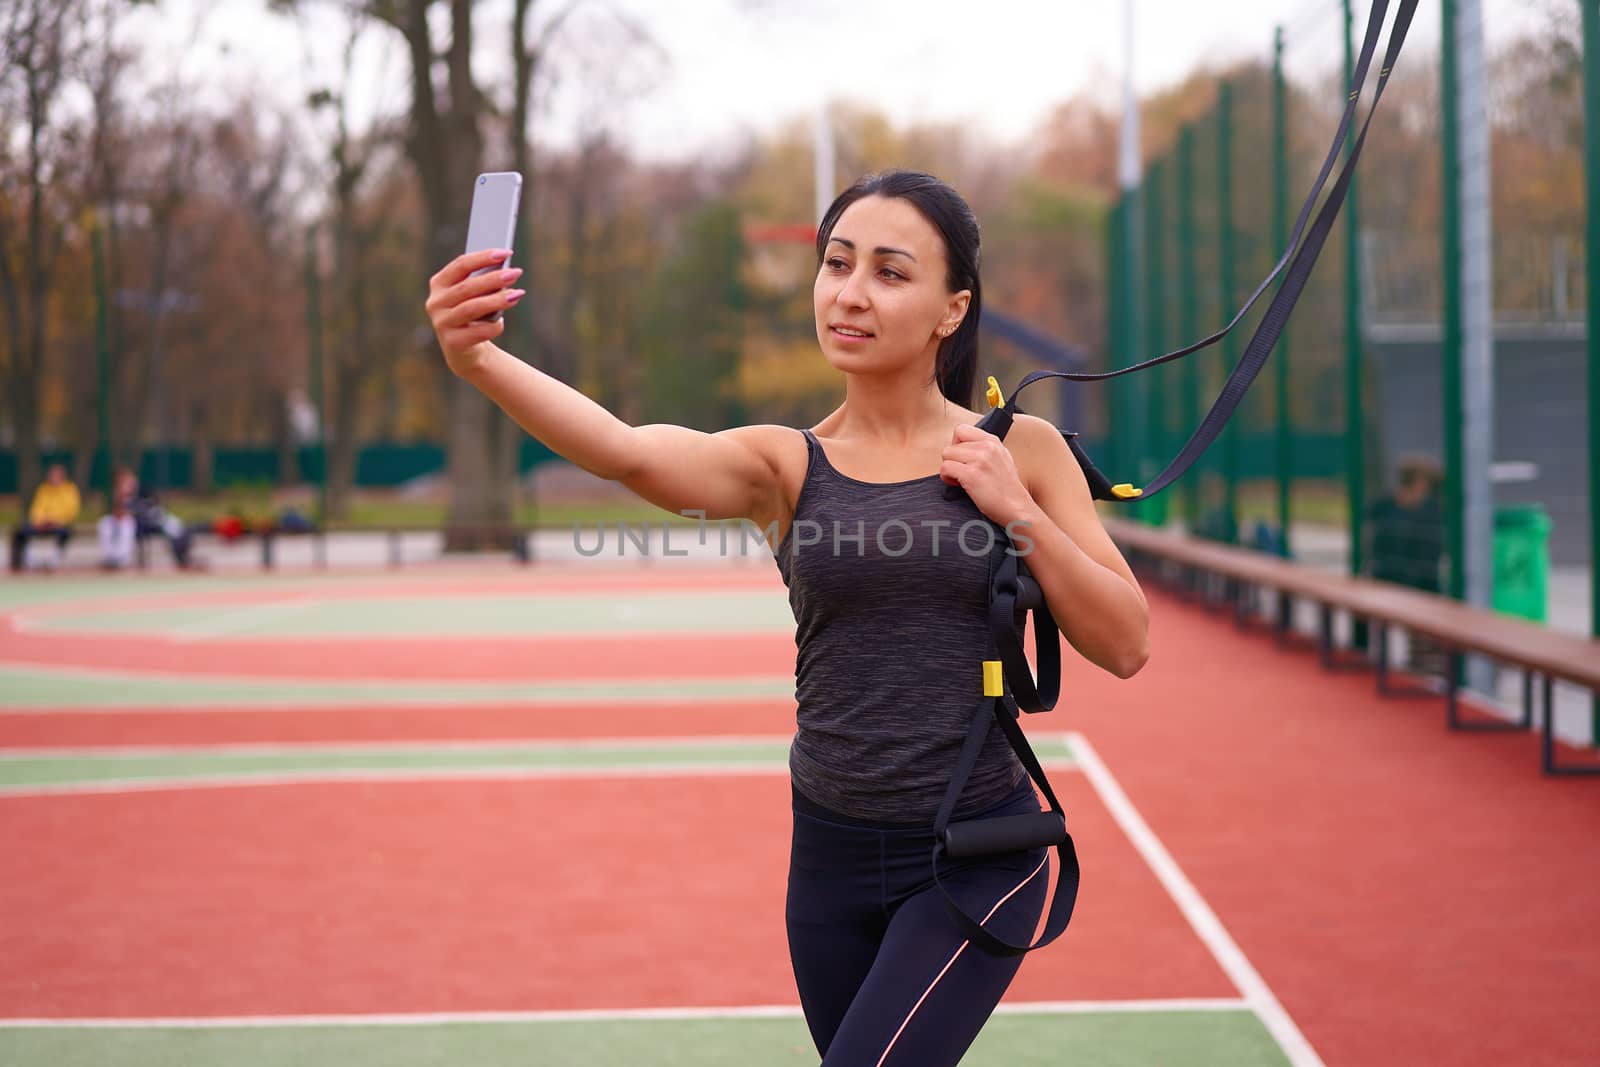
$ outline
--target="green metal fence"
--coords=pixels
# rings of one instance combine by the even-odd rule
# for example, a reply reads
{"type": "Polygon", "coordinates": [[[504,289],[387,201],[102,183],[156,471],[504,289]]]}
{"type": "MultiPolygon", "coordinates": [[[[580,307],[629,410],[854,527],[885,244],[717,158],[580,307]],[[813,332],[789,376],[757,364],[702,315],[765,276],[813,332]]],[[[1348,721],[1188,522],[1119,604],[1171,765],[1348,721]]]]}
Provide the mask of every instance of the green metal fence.
{"type": "MultiPolygon", "coordinates": [[[[1437,45],[1409,43],[1379,113],[1337,227],[1270,362],[1221,438],[1174,489],[1170,507],[1155,498],[1131,509],[1145,522],[1177,522],[1202,536],[1252,544],[1354,573],[1374,573],[1372,520],[1396,498],[1398,470],[1427,459],[1437,465],[1441,590],[1526,615],[1548,614],[1550,625],[1600,634],[1600,339],[1588,292],[1600,285],[1600,268],[1586,251],[1600,246],[1600,130],[1585,122],[1581,145],[1553,118],[1534,134],[1512,98],[1528,84],[1497,84],[1530,61],[1494,62],[1511,38],[1484,34],[1486,64],[1471,49],[1473,3],[1444,0],[1437,45]],[[1472,288],[1472,225],[1491,216],[1488,290],[1472,288]],[[1463,185],[1474,135],[1492,146],[1487,198],[1463,185]],[[1587,215],[1563,176],[1583,167],[1587,215]],[[1488,335],[1489,370],[1469,358],[1473,339],[1488,335]],[[1491,549],[1479,525],[1485,499],[1493,510],[1491,549]],[[1306,454],[1337,441],[1335,462],[1306,454]],[[1488,331],[1471,324],[1487,303],[1488,331]],[[1469,113],[1474,98],[1492,101],[1481,113],[1469,113]]],[[[1264,40],[1259,59],[1230,67],[1177,129],[1150,132],[1142,184],[1119,195],[1108,213],[1108,367],[1123,367],[1206,336],[1226,323],[1286,248],[1291,221],[1338,124],[1365,12],[1343,0],[1264,40]]],[[[1147,481],[1173,457],[1211,404],[1266,304],[1266,297],[1229,340],[1188,359],[1117,381],[1108,397],[1107,473],[1115,480],[1147,481]]],[[[1581,2],[1583,98],[1550,103],[1551,114],[1600,115],[1600,12],[1581,2]]],[[[1545,93],[1556,93],[1572,41],[1564,38],[1549,48],[1545,93]]],[[[1370,75],[1356,123],[1372,99],[1370,75]]]]}

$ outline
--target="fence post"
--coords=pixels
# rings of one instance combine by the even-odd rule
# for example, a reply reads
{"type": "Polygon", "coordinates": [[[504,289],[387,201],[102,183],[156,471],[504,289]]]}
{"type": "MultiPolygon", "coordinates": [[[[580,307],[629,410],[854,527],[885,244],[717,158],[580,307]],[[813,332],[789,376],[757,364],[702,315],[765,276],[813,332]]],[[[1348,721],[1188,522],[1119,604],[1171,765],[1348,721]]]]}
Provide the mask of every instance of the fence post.
{"type": "MultiPolygon", "coordinates": [[[[328,516],[328,431],[325,408],[320,283],[316,252],[317,229],[314,224],[306,233],[305,274],[309,368],[309,388],[317,416],[318,436],[320,444],[321,466],[314,547],[316,565],[320,568],[326,565],[325,539],[328,516]]],[[[264,538],[264,563],[269,566],[270,555],[264,538]]]]}
{"type": "MultiPolygon", "coordinates": [[[[1194,209],[1195,176],[1194,171],[1195,134],[1193,127],[1186,124],[1180,131],[1178,145],[1178,214],[1179,334],[1186,339],[1193,339],[1198,331],[1198,293],[1194,209]]],[[[1186,438],[1198,425],[1200,418],[1199,360],[1192,356],[1182,360],[1180,386],[1181,395],[1180,412],[1181,435],[1186,438]]],[[[1185,479],[1186,524],[1190,534],[1195,533],[1201,523],[1203,499],[1198,464],[1192,475],[1185,479]]]]}
{"type": "MultiPolygon", "coordinates": [[[[1589,508],[1590,514],[1591,634],[1600,639],[1600,11],[1592,1],[1584,0],[1582,8],[1587,222],[1586,260],[1587,296],[1588,428],[1589,508]]],[[[1591,698],[1592,743],[1600,746],[1600,693],[1591,698]]]]}
{"type": "MultiPolygon", "coordinates": [[[[1156,160],[1148,166],[1143,184],[1146,294],[1144,346],[1149,356],[1159,355],[1166,349],[1166,307],[1163,194],[1165,170],[1164,161],[1156,160]]],[[[1142,374],[1146,396],[1145,433],[1146,455],[1141,461],[1138,484],[1148,484],[1163,468],[1167,453],[1165,428],[1166,414],[1165,366],[1142,374]]],[[[1167,511],[1166,497],[1161,495],[1139,503],[1141,518],[1154,525],[1165,524],[1167,511]]]]}
{"type": "MultiPolygon", "coordinates": [[[[112,390],[112,365],[110,347],[108,306],[109,302],[107,272],[103,248],[103,222],[97,215],[91,229],[92,268],[95,297],[95,349],[96,353],[98,445],[105,457],[102,482],[105,496],[105,511],[111,511],[113,502],[115,453],[112,438],[110,411],[110,397],[112,390]]],[[[95,464],[91,458],[90,477],[94,478],[95,464]]]]}
{"type": "MultiPolygon", "coordinates": [[[[1220,87],[1218,106],[1218,175],[1220,323],[1227,324],[1238,310],[1235,302],[1232,155],[1232,106],[1233,98],[1231,82],[1223,81],[1220,87]]],[[[1227,542],[1238,542],[1238,418],[1230,419],[1222,434],[1225,529],[1221,532],[1227,542]]],[[[1222,342],[1222,380],[1226,379],[1237,360],[1237,344],[1231,332],[1222,342]]]]}
{"type": "MultiPolygon", "coordinates": [[[[1122,267],[1122,247],[1120,238],[1125,199],[1120,192],[1112,202],[1106,217],[1105,247],[1106,255],[1106,370],[1117,369],[1122,365],[1121,341],[1122,335],[1121,318],[1125,311],[1121,289],[1122,267]]],[[[1104,398],[1107,428],[1105,446],[1107,470],[1120,470],[1126,446],[1120,401],[1120,381],[1113,379],[1106,383],[1104,398]]]]}
{"type": "MultiPolygon", "coordinates": [[[[1445,0],[1442,4],[1441,71],[1444,274],[1443,426],[1445,433],[1447,530],[1451,595],[1488,609],[1492,601],[1493,502],[1489,474],[1493,437],[1492,276],[1490,262],[1489,147],[1481,5],[1477,0],[1445,0]]],[[[1469,683],[1480,690],[1493,685],[1493,665],[1475,656],[1469,683]]]]}
{"type": "MultiPolygon", "coordinates": [[[[1364,568],[1364,525],[1366,502],[1363,414],[1361,392],[1362,358],[1359,235],[1360,231],[1359,178],[1353,175],[1343,207],[1346,234],[1345,249],[1345,466],[1348,515],[1349,573],[1358,575],[1364,568]]],[[[1352,84],[1354,72],[1353,15],[1351,0],[1342,0],[1344,23],[1344,80],[1348,92],[1356,92],[1358,87],[1352,84]]],[[[1365,648],[1365,628],[1358,624],[1353,644],[1365,648]]],[[[1355,131],[1353,125],[1346,138],[1347,151],[1353,146],[1355,131]]]]}

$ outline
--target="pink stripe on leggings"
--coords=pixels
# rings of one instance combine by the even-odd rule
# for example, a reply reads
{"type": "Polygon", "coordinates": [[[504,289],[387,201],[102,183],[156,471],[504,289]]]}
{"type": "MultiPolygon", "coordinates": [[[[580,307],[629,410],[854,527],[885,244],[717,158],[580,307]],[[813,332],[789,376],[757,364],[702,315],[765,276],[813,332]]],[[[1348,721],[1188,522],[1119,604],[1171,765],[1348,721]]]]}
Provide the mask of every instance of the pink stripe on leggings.
{"type": "MultiPolygon", "coordinates": [[[[970,939],[963,942],[920,997],[894,1035],[877,1063],[876,1067],[883,1067],[895,1044],[923,1003],[970,943],[970,939]]],[[[1048,861],[1048,856],[1021,882],[998,901],[979,924],[986,922],[1013,896],[1031,881],[1045,866],[1048,861]]]]}

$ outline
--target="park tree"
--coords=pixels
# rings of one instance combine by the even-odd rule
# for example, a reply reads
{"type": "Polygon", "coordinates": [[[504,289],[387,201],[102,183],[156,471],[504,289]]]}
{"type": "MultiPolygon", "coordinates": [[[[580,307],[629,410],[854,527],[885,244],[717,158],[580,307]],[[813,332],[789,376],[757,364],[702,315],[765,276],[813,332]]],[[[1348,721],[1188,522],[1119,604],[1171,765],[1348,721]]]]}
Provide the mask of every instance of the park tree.
{"type": "MultiPolygon", "coordinates": [[[[503,31],[509,49],[510,97],[492,93],[474,67],[475,43],[486,13],[503,9],[471,0],[325,0],[340,7],[360,25],[379,26],[399,36],[408,58],[409,95],[403,145],[417,179],[422,214],[421,277],[430,275],[463,251],[474,176],[488,166],[515,168],[525,176],[524,202],[532,200],[537,167],[529,131],[541,73],[564,21],[578,8],[578,0],[553,8],[536,0],[512,0],[509,23],[503,31]]],[[[448,479],[451,491],[445,547],[456,550],[485,547],[506,541],[514,500],[516,433],[477,390],[450,375],[441,357],[434,359],[447,412],[448,479]]],[[[531,314],[511,317],[510,345],[549,338],[531,314]]],[[[318,0],[268,0],[272,9],[290,11],[318,0]]],[[[520,243],[525,257],[532,253],[530,229],[524,224],[520,243]]],[[[550,367],[555,376],[572,379],[573,365],[550,367]]]]}
{"type": "Polygon", "coordinates": [[[744,246],[738,210],[727,201],[711,201],[687,220],[653,282],[642,333],[646,371],[645,416],[652,421],[673,421],[711,432],[744,422],[745,414],[738,390],[738,371],[743,341],[743,285],[741,278],[744,246]]]}
{"type": "MultiPolygon", "coordinates": [[[[349,98],[360,28],[353,25],[343,48],[341,68],[332,88],[317,89],[309,99],[313,112],[329,117],[325,170],[331,192],[324,243],[331,249],[331,274],[325,289],[326,343],[325,399],[321,432],[325,450],[328,518],[346,518],[363,426],[360,416],[363,399],[383,372],[392,370],[395,354],[410,346],[414,316],[392,306],[396,295],[409,291],[403,280],[405,269],[414,270],[414,259],[407,256],[403,267],[395,262],[395,235],[416,236],[402,213],[389,210],[387,201],[374,194],[391,192],[395,168],[390,158],[402,142],[403,124],[381,116],[365,130],[354,130],[349,98]]],[[[307,252],[315,259],[318,247],[307,252]]]]}
{"type": "Polygon", "coordinates": [[[63,186],[79,130],[63,115],[62,94],[76,76],[72,64],[82,39],[84,6],[79,0],[2,0],[0,11],[3,40],[0,70],[0,252],[0,307],[3,311],[5,348],[0,383],[7,398],[18,463],[19,487],[37,484],[41,471],[41,406],[49,322],[63,253],[76,212],[63,186]]]}
{"type": "Polygon", "coordinates": [[[193,458],[191,486],[201,492],[211,489],[215,445],[269,442],[277,447],[280,479],[293,480],[299,442],[287,415],[304,384],[298,355],[303,349],[303,307],[298,299],[300,272],[299,228],[294,223],[303,160],[286,114],[250,99],[240,99],[221,115],[201,121],[202,145],[190,207],[184,212],[179,240],[186,250],[173,284],[193,296],[197,310],[175,320],[166,383],[180,438],[190,446],[193,458]]]}

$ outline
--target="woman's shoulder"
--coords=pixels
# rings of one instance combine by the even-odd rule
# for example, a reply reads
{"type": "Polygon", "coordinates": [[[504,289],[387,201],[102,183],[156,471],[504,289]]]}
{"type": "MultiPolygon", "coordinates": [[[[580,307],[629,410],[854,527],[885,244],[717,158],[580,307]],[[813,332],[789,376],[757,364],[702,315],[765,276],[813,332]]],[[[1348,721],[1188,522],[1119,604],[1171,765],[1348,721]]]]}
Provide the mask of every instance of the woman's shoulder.
{"type": "Polygon", "coordinates": [[[1064,480],[1074,488],[1086,485],[1082,471],[1067,445],[1063,431],[1048,420],[1019,412],[1015,417],[1006,441],[1026,485],[1032,490],[1045,483],[1064,480]]]}
{"type": "Polygon", "coordinates": [[[1049,421],[1039,417],[1019,412],[1014,416],[1011,429],[1006,438],[1008,444],[1013,445],[1013,452],[1024,452],[1030,455],[1054,456],[1067,450],[1061,430],[1049,421]]]}
{"type": "Polygon", "coordinates": [[[803,431],[798,428],[776,424],[752,424],[721,431],[718,436],[736,441],[760,456],[769,468],[781,477],[791,475],[797,470],[803,475],[808,459],[808,448],[803,431]]]}

